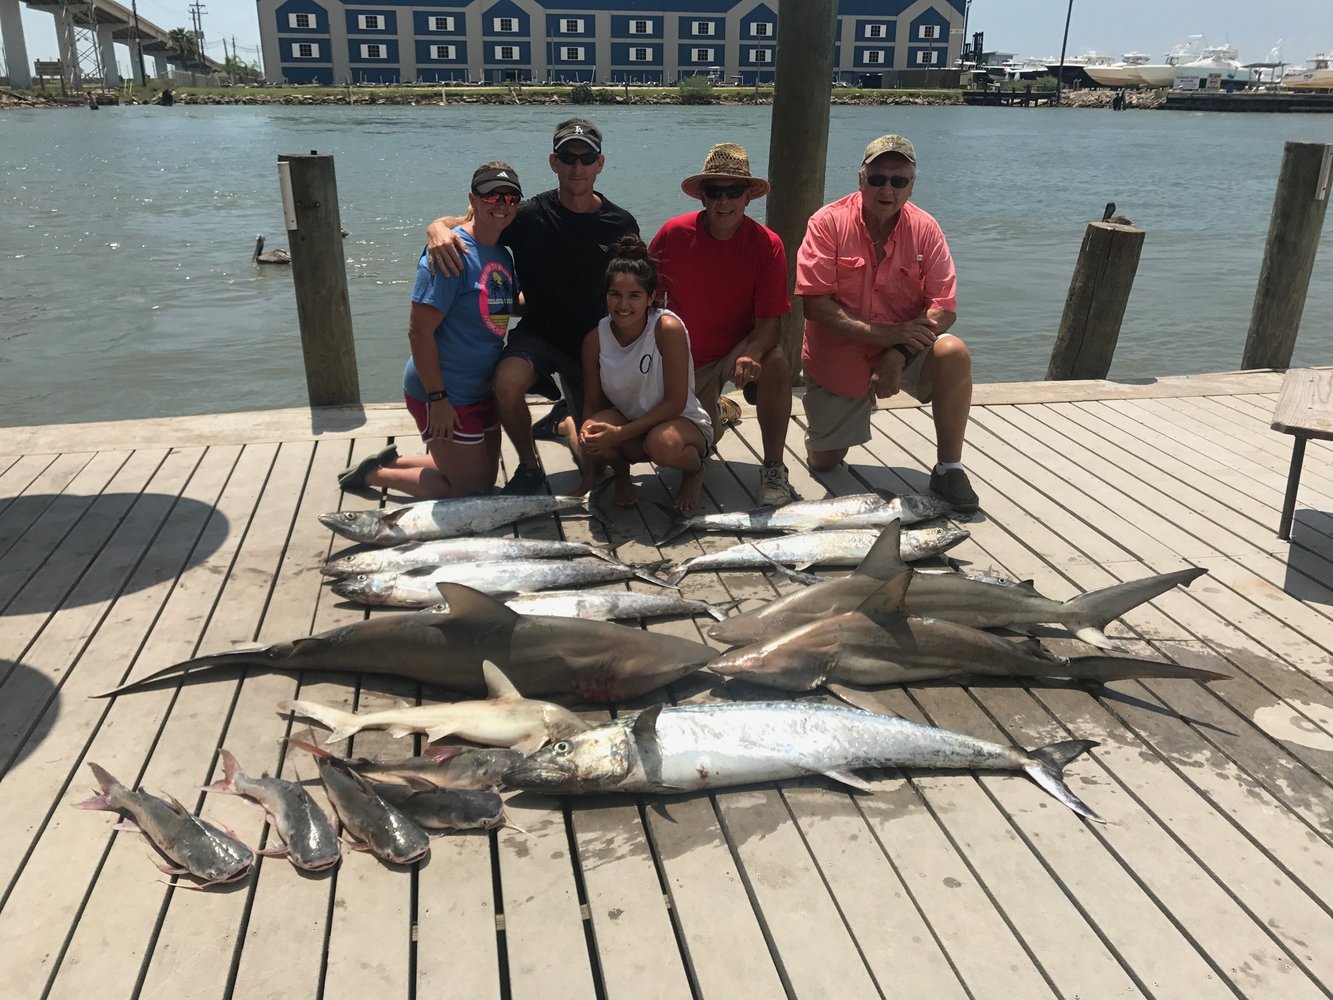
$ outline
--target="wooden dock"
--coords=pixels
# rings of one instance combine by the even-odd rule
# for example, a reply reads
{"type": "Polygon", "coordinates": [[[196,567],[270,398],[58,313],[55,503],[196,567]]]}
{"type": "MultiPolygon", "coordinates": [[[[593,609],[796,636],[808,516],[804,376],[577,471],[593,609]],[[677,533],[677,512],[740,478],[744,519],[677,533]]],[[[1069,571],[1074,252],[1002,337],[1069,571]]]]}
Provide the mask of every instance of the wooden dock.
{"type": "MultiPolygon", "coordinates": [[[[262,859],[247,882],[201,893],[165,885],[137,837],[112,832],[112,815],[69,808],[91,793],[90,760],[127,782],[170,793],[258,847],[271,837],[256,806],[197,789],[220,775],[217,748],[230,749],[247,771],[314,777],[310,759],[280,745],[292,726],[274,705],[294,696],[364,709],[437,694],[390,678],[233,672],[106,701],[88,696],[156,668],[240,643],[289,639],[362,618],[322,587],[318,564],[341,547],[315,515],[380,502],[338,492],[335,471],[393,438],[412,444],[411,422],[398,406],[313,414],[307,410],[10,430],[0,469],[0,973],[6,998],[106,998],[741,998],[1330,997],[1333,985],[1333,444],[1310,442],[1290,545],[1275,538],[1291,441],[1268,428],[1281,374],[1253,372],[1129,383],[1079,382],[979,386],[965,457],[984,507],[954,555],[975,569],[1003,571],[1056,598],[1193,563],[1211,572],[1111,626],[1133,651],[1232,673],[1229,682],[1129,681],[1098,690],[1060,684],[919,685],[877,693],[879,704],[904,716],[1027,747],[1079,736],[1101,744],[1067,770],[1070,786],[1109,822],[1086,824],[1022,776],[881,772],[868,796],[817,779],[669,799],[509,797],[514,830],[438,837],[426,864],[394,870],[358,853],[330,872],[303,875],[282,859],[262,859]]],[[[894,405],[875,416],[876,437],[836,472],[815,478],[801,463],[799,403],[789,444],[793,483],[807,497],[877,488],[922,490],[934,449],[928,412],[894,405]]],[[[525,522],[523,534],[615,542],[622,557],[642,564],[733,544],[735,538],[686,536],[658,550],[666,518],[645,502],[640,510],[525,522]]],[[[751,415],[722,442],[707,475],[707,505],[732,511],[754,505],[759,432],[751,415]]],[[[687,595],[754,606],[776,592],[763,575],[724,573],[686,577],[687,595]]],[[[575,481],[567,453],[542,444],[553,490],[575,481]]],[[[355,737],[356,754],[403,754],[405,745],[376,732],[355,737]]],[[[669,486],[644,467],[642,499],[666,501],[669,486]]],[[[665,697],[709,698],[706,685],[686,679],[665,697]]],[[[651,626],[697,637],[688,619],[651,626]]]]}

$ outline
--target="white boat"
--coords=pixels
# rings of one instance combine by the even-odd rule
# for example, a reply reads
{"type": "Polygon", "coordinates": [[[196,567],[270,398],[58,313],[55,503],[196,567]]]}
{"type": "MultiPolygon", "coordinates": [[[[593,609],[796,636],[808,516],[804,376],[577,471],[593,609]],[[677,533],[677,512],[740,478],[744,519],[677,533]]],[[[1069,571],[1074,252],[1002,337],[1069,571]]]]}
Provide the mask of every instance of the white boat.
{"type": "Polygon", "coordinates": [[[1123,54],[1120,61],[1106,65],[1085,65],[1084,70],[1093,81],[1101,86],[1117,88],[1140,86],[1142,82],[1135,71],[1137,67],[1147,64],[1151,58],[1150,54],[1131,52],[1123,54]]]}
{"type": "Polygon", "coordinates": [[[1183,42],[1177,45],[1166,55],[1163,63],[1157,64],[1144,63],[1133,68],[1131,72],[1140,81],[1140,85],[1151,87],[1171,87],[1175,80],[1178,66],[1198,60],[1202,57],[1204,47],[1202,35],[1191,35],[1183,42]]]}
{"type": "Polygon", "coordinates": [[[1333,54],[1321,53],[1307,61],[1306,69],[1289,71],[1281,80],[1281,87],[1295,89],[1333,89],[1333,54]]]}
{"type": "Polygon", "coordinates": [[[1177,66],[1172,87],[1189,90],[1208,88],[1215,79],[1219,88],[1227,91],[1249,87],[1254,80],[1254,71],[1242,65],[1237,59],[1238,51],[1232,46],[1217,46],[1205,48],[1202,58],[1177,66]]]}

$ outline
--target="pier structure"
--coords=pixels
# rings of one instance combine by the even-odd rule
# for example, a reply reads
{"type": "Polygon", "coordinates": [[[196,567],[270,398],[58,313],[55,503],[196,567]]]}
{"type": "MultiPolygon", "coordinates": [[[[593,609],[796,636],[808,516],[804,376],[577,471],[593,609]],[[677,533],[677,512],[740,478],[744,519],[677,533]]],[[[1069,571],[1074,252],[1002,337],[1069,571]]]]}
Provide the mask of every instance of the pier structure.
{"type": "MultiPolygon", "coordinates": [[[[1091,739],[1099,745],[1065,770],[1071,788],[1108,822],[1084,822],[1020,774],[863,771],[869,792],[818,777],[672,796],[505,794],[511,828],[434,837],[430,860],[402,869],[349,850],[337,870],[310,875],[265,856],[244,883],[198,893],[163,884],[148,848],[107,814],[70,808],[90,795],[91,761],[127,783],[170,794],[256,848],[277,838],[253,804],[196,790],[221,776],[220,746],[247,771],[301,779],[322,804],[313,762],[283,739],[306,731],[275,706],[295,696],[360,711],[450,698],[433,687],[386,676],[231,669],[175,680],[110,700],[90,696],[166,665],[249,642],[273,643],[388,614],[343,602],[322,585],[319,564],[343,547],[316,515],[381,507],[384,496],[339,493],[336,472],[393,440],[405,454],[421,442],[401,404],[15,428],[0,459],[0,941],[10,997],[466,997],[470,1000],[952,997],[1326,998],[1333,967],[1333,603],[1333,442],[1310,441],[1289,543],[1277,538],[1291,439],[1269,428],[1283,375],[1262,371],[1141,380],[977,385],[965,459],[983,506],[950,556],[968,570],[1025,580],[1055,599],[1194,564],[1209,574],[1133,610],[1106,630],[1127,651],[1228,674],[1213,684],[1177,679],[1085,684],[1002,679],[889,686],[862,697],[880,710],[1008,745],[1091,739]]],[[[811,473],[802,460],[803,406],[797,401],[785,461],[804,496],[924,489],[935,451],[930,412],[899,394],[872,417],[872,438],[831,473],[811,473]]],[[[614,544],[620,558],[642,565],[736,545],[740,535],[689,533],[659,548],[675,474],[635,466],[641,505],[533,519],[511,529],[524,536],[614,544]]],[[[752,509],[762,451],[754,410],[748,407],[706,466],[705,510],[752,509]]],[[[778,576],[731,571],[686,575],[684,594],[747,611],[799,584],[778,576]]],[[[701,673],[628,705],[581,707],[590,722],[661,702],[791,697],[701,673]]],[[[330,747],[339,755],[407,757],[417,744],[369,731],[330,747]]],[[[580,480],[566,448],[538,443],[553,493],[580,480]]],[[[676,619],[646,627],[697,640],[712,620],[676,619]]]]}

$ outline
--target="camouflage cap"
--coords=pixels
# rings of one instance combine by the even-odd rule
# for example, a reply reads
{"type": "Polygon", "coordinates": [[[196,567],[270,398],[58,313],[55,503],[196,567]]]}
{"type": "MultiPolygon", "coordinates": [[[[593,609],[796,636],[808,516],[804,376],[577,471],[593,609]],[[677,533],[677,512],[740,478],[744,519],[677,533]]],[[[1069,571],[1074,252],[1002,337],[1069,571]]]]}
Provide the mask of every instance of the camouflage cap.
{"type": "Polygon", "coordinates": [[[915,165],[916,160],[913,144],[907,139],[899,135],[890,134],[881,136],[873,141],[866,147],[862,162],[864,165],[885,154],[894,153],[902,156],[915,165]]]}

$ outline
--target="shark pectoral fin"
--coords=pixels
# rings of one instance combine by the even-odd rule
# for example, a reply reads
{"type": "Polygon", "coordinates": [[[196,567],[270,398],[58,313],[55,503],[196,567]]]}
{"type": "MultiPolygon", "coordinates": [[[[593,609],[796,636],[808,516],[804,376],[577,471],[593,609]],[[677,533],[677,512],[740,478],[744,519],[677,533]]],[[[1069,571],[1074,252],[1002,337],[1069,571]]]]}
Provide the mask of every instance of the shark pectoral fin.
{"type": "Polygon", "coordinates": [[[142,833],[141,829],[137,824],[132,821],[127,819],[115,824],[111,829],[117,832],[138,833],[142,833]]]}
{"type": "MultiPolygon", "coordinates": [[[[408,773],[393,775],[396,781],[386,781],[379,779],[385,783],[402,784],[415,791],[429,791],[437,787],[433,782],[421,776],[408,773]]],[[[385,778],[391,777],[386,774],[385,778]]]]}
{"type": "Polygon", "coordinates": [[[488,693],[488,697],[492,699],[521,699],[522,695],[504,673],[499,666],[489,660],[484,660],[482,666],[482,670],[488,693]]]}
{"type": "Polygon", "coordinates": [[[536,752],[547,742],[547,736],[543,733],[536,733],[523,738],[510,747],[526,756],[536,752]]]}
{"type": "Polygon", "coordinates": [[[445,582],[437,583],[438,591],[450,608],[450,617],[454,619],[466,618],[480,627],[491,625],[504,625],[517,622],[522,616],[491,596],[461,584],[445,582]]]}
{"type": "Polygon", "coordinates": [[[847,704],[860,709],[880,715],[895,717],[899,716],[875,702],[868,692],[849,687],[835,682],[831,683],[826,682],[824,686],[834,696],[847,704]]]}
{"type": "Polygon", "coordinates": [[[861,603],[856,610],[868,616],[881,616],[894,613],[905,614],[906,597],[914,573],[909,569],[905,569],[883,584],[861,603]]]}
{"type": "Polygon", "coordinates": [[[836,770],[829,770],[822,772],[826,777],[860,791],[871,792],[872,788],[866,781],[848,771],[836,770]]]}
{"type": "MultiPolygon", "coordinates": [[[[395,724],[387,727],[387,730],[392,737],[397,738],[401,738],[413,734],[418,731],[416,727],[408,724],[395,724]]],[[[440,736],[433,735],[437,730],[428,730],[428,740],[439,738],[445,735],[449,735],[449,731],[447,730],[439,730],[440,736]]],[[[327,742],[336,742],[331,739],[327,742]]]]}
{"type": "Polygon", "coordinates": [[[900,550],[900,540],[901,524],[897,518],[884,527],[876,541],[853,572],[857,574],[887,581],[892,579],[907,569],[906,563],[902,560],[900,550]]]}
{"type": "Polygon", "coordinates": [[[1099,628],[1088,626],[1077,630],[1074,634],[1080,640],[1098,648],[1112,650],[1123,651],[1123,647],[1111,639],[1099,628]]]}

